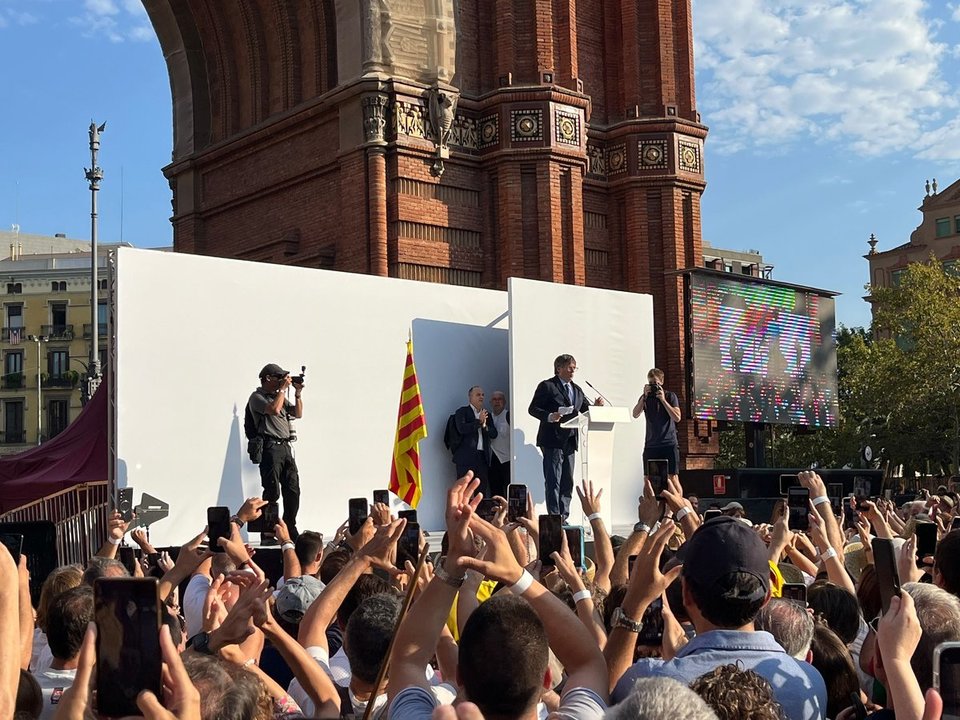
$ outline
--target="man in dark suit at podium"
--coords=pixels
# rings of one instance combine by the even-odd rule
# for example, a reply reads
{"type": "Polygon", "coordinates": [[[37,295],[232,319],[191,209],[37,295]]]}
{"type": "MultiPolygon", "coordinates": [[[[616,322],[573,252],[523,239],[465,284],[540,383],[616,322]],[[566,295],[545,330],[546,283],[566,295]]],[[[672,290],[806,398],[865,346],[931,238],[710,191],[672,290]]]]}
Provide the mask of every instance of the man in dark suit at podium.
{"type": "MultiPolygon", "coordinates": [[[[567,519],[573,491],[573,476],[575,457],[578,446],[578,430],[570,428],[562,428],[561,423],[589,410],[590,404],[581,388],[572,381],[577,367],[575,358],[567,353],[557,357],[554,362],[555,376],[539,383],[528,410],[531,415],[540,421],[537,437],[537,446],[542,450],[546,500],[548,513],[560,515],[567,519]]],[[[595,404],[603,405],[602,399],[597,398],[595,404]]]]}

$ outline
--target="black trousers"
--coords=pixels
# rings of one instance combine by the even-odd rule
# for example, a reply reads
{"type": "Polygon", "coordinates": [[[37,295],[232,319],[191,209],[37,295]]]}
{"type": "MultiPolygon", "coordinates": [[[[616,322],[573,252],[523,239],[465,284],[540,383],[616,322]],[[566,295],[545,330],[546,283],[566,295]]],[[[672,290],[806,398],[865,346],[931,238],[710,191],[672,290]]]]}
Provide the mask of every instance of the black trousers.
{"type": "Polygon", "coordinates": [[[510,482],[510,462],[501,463],[494,453],[492,457],[489,472],[489,483],[491,496],[498,496],[507,499],[507,489],[510,482]]]}
{"type": "Polygon", "coordinates": [[[263,499],[271,502],[279,500],[282,492],[283,506],[282,518],[294,540],[298,535],[296,519],[300,503],[299,475],[292,449],[289,443],[276,443],[266,439],[264,445],[262,460],[259,466],[263,491],[263,499]]]}
{"type": "Polygon", "coordinates": [[[455,463],[456,467],[457,478],[462,477],[468,471],[472,470],[475,478],[480,479],[480,484],[477,491],[482,493],[485,498],[491,497],[489,483],[489,469],[483,450],[473,450],[459,461],[455,463]]]}

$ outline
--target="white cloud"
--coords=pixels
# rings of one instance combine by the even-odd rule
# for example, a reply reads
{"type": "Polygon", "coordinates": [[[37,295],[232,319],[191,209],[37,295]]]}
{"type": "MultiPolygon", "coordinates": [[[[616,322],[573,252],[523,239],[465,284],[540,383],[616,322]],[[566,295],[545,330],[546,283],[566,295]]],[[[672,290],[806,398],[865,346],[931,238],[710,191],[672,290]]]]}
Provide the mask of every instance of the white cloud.
{"type": "Polygon", "coordinates": [[[39,19],[37,16],[27,11],[23,11],[12,8],[0,8],[0,28],[8,27],[12,25],[21,26],[31,25],[37,23],[39,19]]]}
{"type": "Polygon", "coordinates": [[[878,155],[913,147],[918,136],[940,127],[946,140],[955,137],[953,123],[944,124],[958,104],[956,94],[943,77],[941,62],[952,55],[949,46],[936,40],[937,23],[926,16],[927,4],[917,0],[693,0],[701,117],[711,128],[711,147],[724,154],[751,148],[769,152],[804,143],[838,142],[860,155],[878,155]]]}
{"type": "Polygon", "coordinates": [[[117,43],[128,41],[137,42],[148,42],[156,37],[147,17],[146,12],[140,0],[119,0],[119,5],[117,0],[84,0],[84,13],[80,16],[72,18],[72,22],[82,28],[87,35],[105,37],[112,42],[117,43]]]}

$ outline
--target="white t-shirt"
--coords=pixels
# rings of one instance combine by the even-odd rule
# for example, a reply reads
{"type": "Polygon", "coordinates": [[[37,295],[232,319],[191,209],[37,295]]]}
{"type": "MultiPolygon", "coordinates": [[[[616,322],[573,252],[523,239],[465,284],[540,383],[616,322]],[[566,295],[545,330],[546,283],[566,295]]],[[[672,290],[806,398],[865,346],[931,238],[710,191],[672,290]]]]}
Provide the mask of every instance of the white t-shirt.
{"type": "Polygon", "coordinates": [[[72,686],[77,669],[63,670],[48,669],[42,672],[33,673],[42,691],[43,702],[40,720],[51,720],[54,716],[64,691],[72,686]]]}
{"type": "Polygon", "coordinates": [[[41,629],[37,627],[34,632],[30,670],[35,675],[50,668],[53,660],[46,635],[41,629]]]}
{"type": "MultiPolygon", "coordinates": [[[[567,720],[602,720],[607,708],[601,697],[591,689],[576,687],[566,692],[562,697],[560,706],[555,716],[567,720]]],[[[396,695],[390,707],[389,720],[430,720],[433,710],[440,704],[420,686],[406,688],[396,695]]]]}
{"type": "MultiPolygon", "coordinates": [[[[349,687],[352,678],[352,674],[348,658],[342,645],[335,654],[330,658],[329,667],[329,673],[335,683],[341,687],[349,687]]],[[[431,685],[437,685],[441,684],[441,680],[439,676],[429,664],[425,671],[426,678],[431,685]]]]}
{"type": "Polygon", "coordinates": [[[183,595],[181,604],[186,628],[186,641],[203,630],[203,607],[207,594],[212,582],[210,577],[202,574],[194,574],[188,583],[183,595]]]}
{"type": "MultiPolygon", "coordinates": [[[[296,677],[289,684],[288,693],[300,707],[307,718],[316,715],[316,707],[296,677]]],[[[337,682],[335,675],[331,670],[331,664],[327,650],[317,645],[306,648],[308,653],[321,667],[333,681],[337,682]]],[[[450,685],[438,684],[431,688],[433,696],[436,700],[436,705],[451,704],[456,697],[456,689],[450,685]]],[[[377,718],[381,716],[386,708],[387,700],[387,694],[378,695],[370,718],[377,718]]],[[[353,692],[348,690],[354,713],[358,717],[363,717],[368,701],[360,701],[354,696],[353,692]]]]}

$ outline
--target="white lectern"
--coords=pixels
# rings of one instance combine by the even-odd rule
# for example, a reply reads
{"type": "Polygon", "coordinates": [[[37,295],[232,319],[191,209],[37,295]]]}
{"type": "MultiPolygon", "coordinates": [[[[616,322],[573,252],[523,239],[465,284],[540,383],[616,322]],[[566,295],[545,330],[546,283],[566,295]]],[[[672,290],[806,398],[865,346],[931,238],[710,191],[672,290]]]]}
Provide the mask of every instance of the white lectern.
{"type": "MultiPolygon", "coordinates": [[[[630,408],[596,405],[591,407],[587,413],[578,415],[562,423],[561,427],[579,429],[579,448],[581,472],[573,477],[577,486],[581,478],[592,481],[595,493],[604,490],[601,502],[601,513],[608,532],[612,535],[612,506],[613,498],[612,485],[613,471],[614,429],[617,424],[633,422],[630,408]]],[[[584,516],[575,490],[571,501],[570,524],[582,524],[588,530],[590,525],[584,516]]]]}

